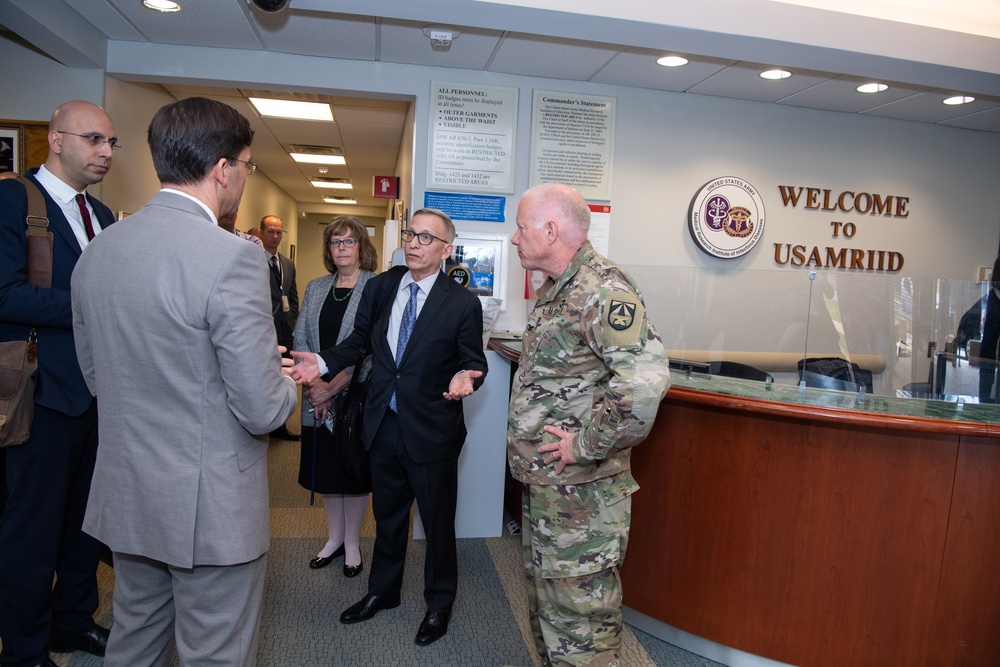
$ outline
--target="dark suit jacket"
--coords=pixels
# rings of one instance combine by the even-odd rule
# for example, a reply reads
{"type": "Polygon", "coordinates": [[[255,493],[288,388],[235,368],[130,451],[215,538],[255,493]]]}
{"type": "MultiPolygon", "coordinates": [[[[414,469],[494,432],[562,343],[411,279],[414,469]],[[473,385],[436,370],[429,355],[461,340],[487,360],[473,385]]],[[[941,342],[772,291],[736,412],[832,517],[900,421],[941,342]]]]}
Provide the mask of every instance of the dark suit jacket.
{"type": "MultiPolygon", "coordinates": [[[[27,203],[24,187],[16,180],[2,180],[0,184],[0,341],[26,340],[32,327],[36,328],[38,340],[38,370],[36,376],[35,399],[38,404],[71,416],[81,415],[91,403],[92,397],[84,381],[77,358],[73,337],[70,292],[70,277],[83,250],[60,208],[43,187],[50,230],[53,234],[53,271],[51,288],[40,288],[28,284],[26,276],[25,222],[27,203]]],[[[116,221],[109,207],[87,194],[102,229],[116,221]]],[[[37,184],[33,169],[27,177],[37,184]]]]}
{"type": "MultiPolygon", "coordinates": [[[[277,335],[278,343],[292,349],[293,335],[299,311],[299,299],[297,291],[295,266],[291,259],[276,253],[281,269],[281,283],[280,288],[272,273],[270,278],[272,311],[277,335]],[[283,294],[288,297],[290,309],[287,313],[283,310],[281,298],[283,294]]],[[[270,268],[270,255],[266,254],[267,264],[270,268]]]]}
{"type": "Polygon", "coordinates": [[[387,338],[392,300],[407,269],[400,267],[375,277],[366,284],[358,310],[352,335],[335,348],[320,353],[327,364],[331,375],[355,363],[370,320],[385,294],[391,294],[372,330],[371,350],[373,367],[368,386],[363,434],[364,444],[369,448],[387,410],[392,393],[396,391],[400,428],[407,453],[416,463],[428,463],[459,456],[466,434],[462,401],[450,401],[443,397],[454,375],[461,370],[479,370],[484,374],[474,385],[479,388],[488,369],[482,341],[482,307],[478,298],[440,272],[419,314],[399,367],[395,363],[387,338]]]}

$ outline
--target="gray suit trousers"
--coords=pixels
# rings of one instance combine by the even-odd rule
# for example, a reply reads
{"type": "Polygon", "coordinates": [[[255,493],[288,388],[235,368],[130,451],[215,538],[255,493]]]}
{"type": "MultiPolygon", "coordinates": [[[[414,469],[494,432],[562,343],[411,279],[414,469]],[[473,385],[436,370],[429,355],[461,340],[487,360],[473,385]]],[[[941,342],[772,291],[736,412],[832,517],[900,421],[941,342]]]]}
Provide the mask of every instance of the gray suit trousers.
{"type": "Polygon", "coordinates": [[[113,596],[114,620],[104,663],[105,667],[168,667],[176,647],[181,667],[196,667],[205,665],[235,667],[253,667],[256,663],[261,608],[264,588],[267,553],[248,563],[226,566],[200,566],[181,568],[140,556],[114,553],[115,585],[113,596]]]}

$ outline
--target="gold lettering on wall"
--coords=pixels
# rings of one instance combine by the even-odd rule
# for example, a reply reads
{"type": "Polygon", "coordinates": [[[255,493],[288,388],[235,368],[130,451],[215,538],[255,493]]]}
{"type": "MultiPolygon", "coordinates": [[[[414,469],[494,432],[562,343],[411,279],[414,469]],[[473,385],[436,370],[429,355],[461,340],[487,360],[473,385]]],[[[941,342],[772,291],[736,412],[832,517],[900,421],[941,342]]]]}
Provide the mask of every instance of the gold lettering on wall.
{"type": "MultiPolygon", "coordinates": [[[[808,210],[890,218],[894,221],[907,219],[910,197],[890,194],[834,190],[807,186],[778,185],[778,189],[784,206],[794,208],[799,207],[808,210]]],[[[781,266],[839,269],[849,271],[899,272],[905,263],[902,253],[892,250],[810,246],[790,243],[774,243],[774,262],[781,266]]],[[[833,238],[853,239],[858,231],[858,224],[850,221],[831,221],[833,238]]]]}

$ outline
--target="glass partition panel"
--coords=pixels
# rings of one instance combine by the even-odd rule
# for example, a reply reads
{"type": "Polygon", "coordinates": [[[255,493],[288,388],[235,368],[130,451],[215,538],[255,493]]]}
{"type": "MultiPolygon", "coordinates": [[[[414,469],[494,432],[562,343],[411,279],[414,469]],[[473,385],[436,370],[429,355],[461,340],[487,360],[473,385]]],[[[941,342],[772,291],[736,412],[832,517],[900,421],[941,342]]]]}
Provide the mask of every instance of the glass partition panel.
{"type": "Polygon", "coordinates": [[[766,383],[769,398],[905,414],[982,421],[1000,421],[1000,412],[992,397],[997,353],[980,350],[988,283],[849,273],[736,270],[677,267],[626,266],[642,290],[649,315],[670,353],[676,384],[686,382],[689,368],[702,387],[727,385],[726,393],[742,391],[757,392],[766,383]],[[967,404],[990,403],[968,410],[967,404]]]}

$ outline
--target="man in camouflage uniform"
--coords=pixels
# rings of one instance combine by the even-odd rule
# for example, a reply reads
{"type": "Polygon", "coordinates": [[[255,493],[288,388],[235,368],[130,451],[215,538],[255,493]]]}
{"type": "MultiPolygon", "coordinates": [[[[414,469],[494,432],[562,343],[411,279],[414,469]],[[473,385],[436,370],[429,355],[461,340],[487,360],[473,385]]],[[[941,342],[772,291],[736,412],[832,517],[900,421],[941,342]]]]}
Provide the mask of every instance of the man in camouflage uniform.
{"type": "Polygon", "coordinates": [[[594,250],[587,238],[591,214],[581,195],[568,185],[546,184],[526,191],[517,210],[517,230],[512,239],[524,268],[541,270],[547,275],[525,329],[520,370],[512,386],[507,443],[511,474],[523,484],[522,535],[531,624],[536,646],[546,665],[618,666],[616,651],[620,644],[622,592],[618,572],[626,551],[630,517],[630,496],[638,487],[630,472],[630,449],[647,436],[669,383],[668,361],[659,337],[647,319],[639,290],[630,276],[594,250]]]}

